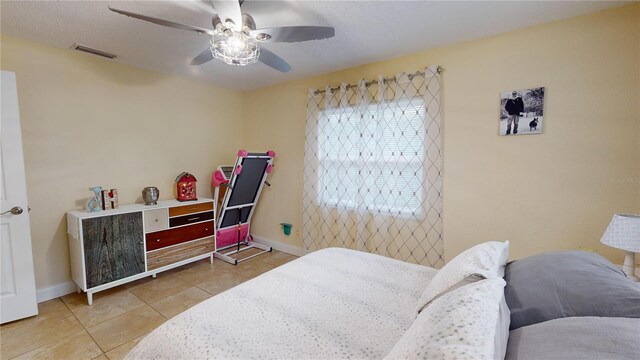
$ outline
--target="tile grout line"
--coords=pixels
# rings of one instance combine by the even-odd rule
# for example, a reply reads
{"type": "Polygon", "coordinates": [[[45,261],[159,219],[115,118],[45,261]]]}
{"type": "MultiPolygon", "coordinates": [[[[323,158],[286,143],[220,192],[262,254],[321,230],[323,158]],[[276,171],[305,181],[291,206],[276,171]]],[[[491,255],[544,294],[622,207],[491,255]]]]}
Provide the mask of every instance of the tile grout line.
{"type": "MultiPolygon", "coordinates": [[[[69,336],[74,336],[84,331],[91,339],[101,352],[97,357],[104,355],[108,358],[105,351],[99,344],[90,332],[87,326],[83,323],[69,306],[62,298],[62,296],[49,300],[52,301],[56,300],[61,302],[65,308],[69,311],[70,315],[63,315],[60,317],[73,317],[81,327],[81,330],[69,335],[65,336],[60,339],[52,340],[41,345],[33,349],[26,350],[11,357],[9,360],[14,359],[30,352],[35,351],[49,345],[59,342],[63,338],[69,336]]],[[[170,320],[166,316],[158,311],[150,304],[125,287],[122,288],[127,291],[144,304],[139,307],[130,310],[122,314],[125,314],[130,311],[136,310],[145,305],[150,307],[154,311],[156,312],[166,320],[170,320]]],[[[109,318],[91,326],[95,326],[110,320],[109,318]]],[[[122,345],[121,343],[117,347],[122,345]]]]}
{"type": "Polygon", "coordinates": [[[132,294],[135,298],[139,299],[143,303],[149,306],[151,305],[149,304],[144,300],[141,297],[137,296],[133,291],[132,292],[129,288],[125,288],[128,292],[132,294]]]}
{"type": "MultiPolygon", "coordinates": [[[[95,340],[91,336],[91,335],[85,327],[62,299],[62,296],[54,299],[48,300],[50,301],[55,300],[59,300],[67,309],[82,328],[82,330],[72,334],[63,337],[59,339],[50,341],[45,343],[38,347],[18,354],[10,358],[9,360],[14,359],[18,357],[33,351],[37,350],[60,340],[63,338],[70,336],[75,335],[79,333],[83,330],[89,335],[97,346],[102,352],[102,350],[95,340]]],[[[68,317],[69,315],[61,317],[68,317]]]]}
{"type": "MultiPolygon", "coordinates": [[[[60,300],[71,313],[78,322],[89,336],[96,346],[100,349],[101,353],[101,355],[105,355],[106,357],[106,353],[98,343],[96,340],[89,331],[87,327],[83,324],[73,311],[66,303],[62,298],[63,297],[59,297],[60,300]]],[[[96,356],[99,357],[100,355],[96,356]]]]}
{"type": "Polygon", "coordinates": [[[203,291],[208,294],[212,296],[211,297],[215,296],[215,294],[212,294],[208,291],[196,285],[193,286],[197,288],[198,288],[198,289],[203,291]]]}
{"type": "MultiPolygon", "coordinates": [[[[71,315],[80,325],[82,329],[75,333],[67,336],[75,336],[84,331],[90,338],[100,351],[100,354],[95,357],[99,357],[103,355],[108,358],[107,352],[101,347],[93,336],[89,331],[88,327],[82,322],[66,302],[62,298],[62,296],[55,299],[62,302],[64,306],[71,314],[71,315]]],[[[167,321],[171,319],[152,306],[152,303],[146,301],[136,294],[129,288],[122,285],[122,289],[132,295],[144,305],[134,308],[117,316],[120,316],[132,311],[138,310],[145,305],[158,314],[167,321]]],[[[254,276],[245,275],[245,269],[240,270],[234,266],[234,271],[228,272],[226,270],[216,271],[214,275],[228,273],[236,276],[244,282],[248,281],[260,275],[264,272],[254,276]]],[[[168,275],[175,275],[178,279],[194,288],[198,289],[211,296],[208,298],[210,298],[221,293],[222,292],[212,293],[198,285],[186,280],[179,276],[180,271],[168,275]]],[[[59,341],[61,339],[57,339],[46,343],[34,349],[29,350],[22,353],[18,354],[10,359],[14,359],[25,354],[39,349],[59,341]]],[[[270,270],[277,268],[278,266],[273,267],[269,257],[253,262],[258,266],[265,265],[272,267],[270,270]]],[[[172,294],[153,301],[156,302],[166,299],[176,294],[172,294]]],[[[106,319],[90,326],[96,326],[112,319],[106,319]]],[[[107,351],[111,351],[127,343],[125,342],[107,351]]],[[[148,333],[141,335],[145,337],[148,333]]],[[[68,315],[64,316],[62,317],[68,317],[68,315]]]]}
{"type": "MultiPolygon", "coordinates": [[[[91,325],[90,327],[96,326],[112,319],[116,317],[127,313],[138,309],[143,306],[148,304],[138,297],[132,292],[127,288],[123,288],[123,290],[127,291],[142,302],[144,304],[126,311],[123,313],[113,317],[102,320],[96,323],[91,325]]],[[[81,325],[88,331],[88,327],[84,325],[71,309],[62,299],[62,297],[59,298],[76,318],[81,325]]],[[[117,287],[113,288],[111,289],[116,289],[117,287]]],[[[94,306],[92,305],[87,305],[90,306],[94,306]]]]}
{"type": "MultiPolygon", "coordinates": [[[[59,299],[71,313],[75,317],[78,322],[83,328],[95,344],[97,345],[101,352],[101,355],[105,355],[108,359],[109,357],[105,354],[110,351],[114,349],[109,350],[104,350],[90,332],[87,326],[85,326],[66,303],[61,297],[57,299],[59,299]]],[[[137,310],[145,305],[150,307],[154,310],[156,309],[152,307],[146,302],[134,294],[129,288],[123,287],[124,290],[127,291],[142,302],[144,305],[137,307],[123,313],[117,316],[123,315],[129,312],[137,310]]],[[[114,319],[112,318],[106,319],[95,324],[90,326],[96,326],[105,322],[114,319]]],[[[113,349],[120,346],[124,344],[120,344],[113,349]]],[[[159,314],[164,317],[161,313],[159,314]]]]}
{"type": "MultiPolygon", "coordinates": [[[[132,311],[135,311],[145,306],[145,305],[149,307],[152,311],[154,311],[167,320],[169,320],[163,314],[158,311],[149,303],[148,303],[128,288],[121,285],[127,291],[132,294],[135,298],[139,299],[144,305],[135,308],[125,312],[113,318],[105,320],[99,323],[100,324],[105,322],[111,320],[128,313],[132,311]]],[[[123,345],[138,338],[138,337],[135,338],[118,345],[111,349],[106,351],[102,349],[98,343],[98,345],[107,359],[111,359],[107,354],[107,352],[114,350],[123,345]]],[[[148,332],[140,336],[144,336],[145,336],[151,332],[148,332]]],[[[98,325],[97,323],[92,326],[98,325]]]]}
{"type": "Polygon", "coordinates": [[[48,342],[36,348],[17,355],[7,360],[12,360],[31,352],[35,351],[49,345],[56,343],[62,339],[66,338],[67,337],[75,336],[84,331],[87,331],[84,328],[76,332],[62,337],[62,338],[48,342]]]}

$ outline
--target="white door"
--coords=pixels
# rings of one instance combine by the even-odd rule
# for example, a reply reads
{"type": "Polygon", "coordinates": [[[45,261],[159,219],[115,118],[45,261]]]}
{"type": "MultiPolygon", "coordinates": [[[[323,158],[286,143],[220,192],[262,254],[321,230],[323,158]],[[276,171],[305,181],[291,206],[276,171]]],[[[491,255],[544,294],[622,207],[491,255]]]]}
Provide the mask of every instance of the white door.
{"type": "Polygon", "coordinates": [[[31,239],[23,153],[15,73],[2,71],[0,76],[1,88],[0,161],[0,203],[1,207],[0,230],[0,324],[38,314],[36,298],[31,239]]]}

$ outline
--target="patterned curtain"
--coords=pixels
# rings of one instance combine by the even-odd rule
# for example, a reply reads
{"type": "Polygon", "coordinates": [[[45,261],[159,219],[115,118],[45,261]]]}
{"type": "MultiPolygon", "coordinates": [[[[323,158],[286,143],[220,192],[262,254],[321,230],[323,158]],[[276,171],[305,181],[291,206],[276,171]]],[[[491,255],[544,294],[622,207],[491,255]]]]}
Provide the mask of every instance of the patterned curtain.
{"type": "Polygon", "coordinates": [[[356,85],[341,84],[338,88],[310,89],[308,95],[305,148],[303,211],[303,240],[305,253],[328,247],[342,247],[374,253],[414,263],[437,267],[443,266],[442,205],[442,168],[440,76],[437,65],[413,74],[402,73],[389,80],[381,76],[377,81],[367,82],[363,80],[356,85]]]}

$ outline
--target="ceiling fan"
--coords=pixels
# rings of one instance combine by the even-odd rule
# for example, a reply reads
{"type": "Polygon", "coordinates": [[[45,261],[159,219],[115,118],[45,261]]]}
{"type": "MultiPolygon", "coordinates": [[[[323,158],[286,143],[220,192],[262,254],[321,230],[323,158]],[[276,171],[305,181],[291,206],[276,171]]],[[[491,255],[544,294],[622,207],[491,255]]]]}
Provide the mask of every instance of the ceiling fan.
{"type": "Polygon", "coordinates": [[[211,35],[210,46],[191,61],[191,65],[201,65],[215,58],[231,65],[248,65],[259,61],[281,72],[287,72],[291,70],[291,66],[282,58],[263,47],[263,44],[274,42],[284,42],[289,43],[330,38],[335,35],[334,27],[314,26],[294,26],[276,27],[256,29],[255,21],[250,15],[241,11],[241,6],[244,0],[210,0],[217,13],[212,19],[213,30],[190,25],[183,24],[109,7],[111,11],[124,15],[156,24],[178,29],[191,31],[202,34],[211,35]]]}

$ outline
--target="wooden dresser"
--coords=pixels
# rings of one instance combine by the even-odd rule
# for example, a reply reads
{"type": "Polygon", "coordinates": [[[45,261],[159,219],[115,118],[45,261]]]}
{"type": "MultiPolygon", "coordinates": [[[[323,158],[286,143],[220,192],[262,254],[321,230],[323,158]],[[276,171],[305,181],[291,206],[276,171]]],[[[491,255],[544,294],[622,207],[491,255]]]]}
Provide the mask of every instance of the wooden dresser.
{"type": "Polygon", "coordinates": [[[187,202],[179,202],[175,200],[159,201],[157,205],[147,206],[140,204],[124,205],[116,209],[97,212],[73,211],[67,213],[67,220],[71,262],[72,278],[78,287],[78,291],[85,291],[90,306],[94,293],[148,276],[155,277],[157,273],[208,257],[212,260],[215,249],[214,228],[215,212],[213,199],[201,199],[197,201],[187,202]]]}

